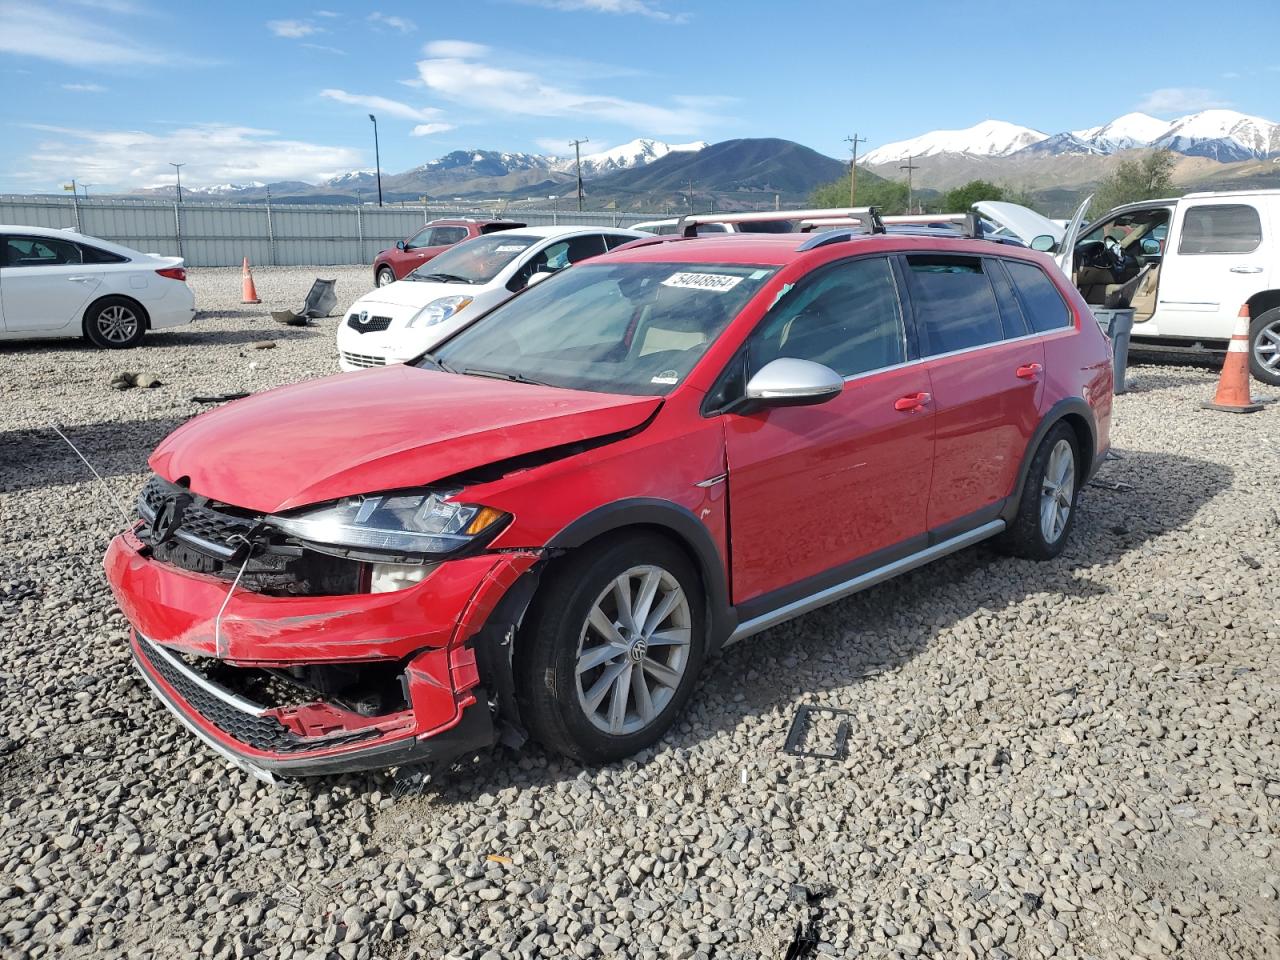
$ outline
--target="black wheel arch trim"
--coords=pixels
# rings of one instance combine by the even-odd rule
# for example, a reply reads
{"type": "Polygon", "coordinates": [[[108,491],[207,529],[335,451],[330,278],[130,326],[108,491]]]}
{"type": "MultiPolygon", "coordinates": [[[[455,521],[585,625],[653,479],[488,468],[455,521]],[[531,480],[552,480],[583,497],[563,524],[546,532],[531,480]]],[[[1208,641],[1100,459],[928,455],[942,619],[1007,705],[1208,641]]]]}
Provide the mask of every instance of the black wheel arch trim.
{"type": "Polygon", "coordinates": [[[707,600],[707,655],[716,652],[736,627],[737,617],[729,602],[728,586],[721,554],[709,530],[692,511],[676,503],[656,498],[631,498],[600,506],[578,518],[552,537],[546,547],[553,551],[579,547],[607,533],[642,526],[663,528],[676,538],[690,551],[702,577],[707,600]]]}
{"type": "Polygon", "coordinates": [[[1104,457],[1097,454],[1097,429],[1096,420],[1089,405],[1080,397],[1067,397],[1054,404],[1043,416],[1039,425],[1029,441],[1020,464],[1015,484],[1001,514],[1007,522],[1012,522],[1018,511],[1032,459],[1044,438],[1052,428],[1072,415],[1081,417],[1086,425],[1089,436],[1088,450],[1081,450],[1082,457],[1086,457],[1089,465],[1087,473],[1080,486],[1092,479],[1104,457]]]}

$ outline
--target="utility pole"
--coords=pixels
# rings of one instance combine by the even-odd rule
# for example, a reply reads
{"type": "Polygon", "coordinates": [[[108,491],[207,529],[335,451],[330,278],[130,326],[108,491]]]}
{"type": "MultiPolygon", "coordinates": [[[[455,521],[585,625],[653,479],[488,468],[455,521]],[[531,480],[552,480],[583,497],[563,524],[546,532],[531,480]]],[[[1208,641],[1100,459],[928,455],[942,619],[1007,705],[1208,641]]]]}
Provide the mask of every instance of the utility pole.
{"type": "Polygon", "coordinates": [[[908,156],[906,164],[900,165],[899,169],[908,171],[908,213],[912,213],[914,209],[913,198],[913,185],[912,174],[914,170],[919,169],[913,162],[914,156],[908,156]]]}
{"type": "Polygon", "coordinates": [[[581,168],[580,145],[589,142],[589,138],[583,138],[570,141],[570,145],[574,147],[575,151],[575,161],[577,181],[577,203],[579,212],[583,211],[583,202],[584,198],[583,183],[581,168]]]}
{"type": "Polygon", "coordinates": [[[858,148],[858,144],[867,142],[865,138],[860,138],[856,132],[850,137],[846,137],[845,141],[851,144],[850,183],[849,205],[851,208],[855,206],[856,182],[856,165],[858,148]]]}
{"type": "Polygon", "coordinates": [[[688,197],[688,205],[690,214],[694,213],[694,202],[693,181],[691,177],[689,180],[688,197]]]}
{"type": "Polygon", "coordinates": [[[380,168],[380,154],[376,116],[371,113],[368,115],[373,125],[375,144],[375,162],[378,196],[378,203],[379,207],[383,207],[383,199],[380,168]]]}
{"type": "Polygon", "coordinates": [[[180,168],[187,164],[170,162],[169,165],[173,166],[175,169],[177,179],[176,196],[178,203],[182,203],[182,192],[180,174],[180,168]]]}

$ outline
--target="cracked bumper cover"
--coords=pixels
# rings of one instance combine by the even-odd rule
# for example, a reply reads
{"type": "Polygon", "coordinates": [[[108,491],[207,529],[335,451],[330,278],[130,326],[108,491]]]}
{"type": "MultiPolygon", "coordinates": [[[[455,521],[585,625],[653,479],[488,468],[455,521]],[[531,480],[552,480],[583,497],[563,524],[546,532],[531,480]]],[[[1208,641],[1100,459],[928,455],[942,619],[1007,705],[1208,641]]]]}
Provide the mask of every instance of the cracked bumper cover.
{"type": "Polygon", "coordinates": [[[134,630],[130,648],[139,671],[160,700],[192,731],[222,755],[260,775],[309,776],[449,759],[492,745],[495,733],[471,641],[508,590],[538,559],[536,551],[490,554],[442,563],[422,584],[394,593],[314,597],[270,597],[236,590],[221,616],[222,651],[216,649],[214,621],[231,585],[216,578],[182,571],[147,558],[140,542],[128,532],[113,540],[104,563],[110,586],[134,630]],[[194,671],[179,654],[217,658],[236,666],[291,666],[327,663],[402,662],[407,710],[368,717],[322,699],[306,704],[270,708],[247,700],[194,671]]]}

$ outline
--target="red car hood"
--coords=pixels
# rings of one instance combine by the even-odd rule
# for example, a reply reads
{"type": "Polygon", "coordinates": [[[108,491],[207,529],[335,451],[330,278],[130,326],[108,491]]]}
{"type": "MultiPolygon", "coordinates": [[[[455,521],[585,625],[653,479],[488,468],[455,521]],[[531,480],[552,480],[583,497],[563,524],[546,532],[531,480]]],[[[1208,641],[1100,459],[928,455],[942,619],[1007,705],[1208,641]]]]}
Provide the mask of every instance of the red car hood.
{"type": "Polygon", "coordinates": [[[659,398],[611,395],[443,373],[399,366],[326,378],[264,392],[194,418],[167,437],[151,455],[150,466],[170,482],[186,477],[195,493],[257,512],[269,513],[346,496],[422,485],[497,461],[640,427],[662,402],[659,398]]]}

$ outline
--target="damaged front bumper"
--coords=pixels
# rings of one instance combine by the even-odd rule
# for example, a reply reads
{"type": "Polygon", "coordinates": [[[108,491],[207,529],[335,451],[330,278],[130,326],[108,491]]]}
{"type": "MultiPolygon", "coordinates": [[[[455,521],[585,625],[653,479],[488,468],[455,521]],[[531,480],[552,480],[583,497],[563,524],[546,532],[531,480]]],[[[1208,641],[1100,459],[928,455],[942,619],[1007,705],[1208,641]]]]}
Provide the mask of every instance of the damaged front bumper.
{"type": "MultiPolygon", "coordinates": [[[[272,597],[236,589],[217,577],[188,572],[153,559],[139,539],[128,531],[111,542],[104,564],[114,594],[134,629],[130,647],[140,673],[162,702],[193,732],[222,755],[261,777],[323,775],[457,757],[490,746],[496,737],[487,691],[483,688],[474,644],[508,591],[540,558],[536,551],[479,555],[443,563],[421,584],[391,593],[304,597],[272,597]],[[378,677],[379,690],[331,692],[321,680],[336,675],[366,686],[365,676],[378,677]]],[[[494,677],[494,686],[504,687],[504,677],[494,677]]],[[[485,663],[496,662],[492,652],[486,651],[485,663]]]]}

